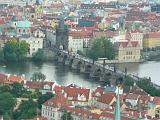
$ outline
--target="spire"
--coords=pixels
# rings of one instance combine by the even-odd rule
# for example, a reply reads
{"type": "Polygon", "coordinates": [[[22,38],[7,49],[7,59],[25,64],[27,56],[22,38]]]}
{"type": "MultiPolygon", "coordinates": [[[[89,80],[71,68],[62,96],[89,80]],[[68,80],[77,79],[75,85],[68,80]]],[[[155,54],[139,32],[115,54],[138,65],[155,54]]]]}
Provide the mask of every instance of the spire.
{"type": "Polygon", "coordinates": [[[115,116],[114,120],[121,120],[120,106],[120,102],[119,93],[119,87],[118,85],[118,90],[116,104],[115,112],[115,116]]]}
{"type": "Polygon", "coordinates": [[[142,117],[141,111],[137,120],[143,120],[142,117]]]}

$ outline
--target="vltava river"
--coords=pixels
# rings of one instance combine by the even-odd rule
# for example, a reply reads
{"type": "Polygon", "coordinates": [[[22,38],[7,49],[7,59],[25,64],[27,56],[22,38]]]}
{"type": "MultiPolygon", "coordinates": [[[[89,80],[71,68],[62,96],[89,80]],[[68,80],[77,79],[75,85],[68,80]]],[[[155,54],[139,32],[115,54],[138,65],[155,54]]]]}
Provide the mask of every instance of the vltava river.
{"type": "MultiPolygon", "coordinates": [[[[39,71],[46,75],[47,80],[56,81],[58,84],[63,85],[67,85],[73,83],[78,84],[76,85],[87,87],[91,89],[95,89],[97,85],[98,86],[102,84],[103,83],[99,83],[94,80],[93,80],[86,75],[78,73],[78,72],[69,70],[68,67],[62,66],[59,62],[59,64],[56,63],[46,62],[42,64],[36,64],[32,62],[27,62],[23,63],[16,63],[18,64],[12,63],[4,65],[0,65],[0,72],[2,73],[19,74],[19,75],[23,74],[29,79],[34,72],[39,71]]],[[[145,63],[140,63],[142,64],[136,63],[122,64],[118,65],[118,67],[120,70],[124,70],[126,66],[128,71],[128,72],[139,76],[142,77],[151,77],[152,81],[155,83],[160,85],[160,76],[159,78],[160,72],[160,62],[147,62],[145,63]]]]}

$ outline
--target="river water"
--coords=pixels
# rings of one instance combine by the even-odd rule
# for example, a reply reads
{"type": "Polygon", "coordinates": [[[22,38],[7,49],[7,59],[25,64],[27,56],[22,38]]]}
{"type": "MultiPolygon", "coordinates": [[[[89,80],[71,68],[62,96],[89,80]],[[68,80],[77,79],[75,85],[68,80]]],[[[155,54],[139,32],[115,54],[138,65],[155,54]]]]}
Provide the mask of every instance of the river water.
{"type": "MultiPolygon", "coordinates": [[[[78,72],[71,70],[69,70],[69,68],[64,66],[59,63],[59,64],[52,62],[46,62],[42,64],[38,64],[31,62],[27,62],[23,63],[11,63],[3,65],[0,65],[0,72],[3,73],[17,74],[20,75],[24,74],[28,80],[32,75],[33,73],[38,71],[41,72],[46,75],[47,80],[54,81],[61,85],[68,85],[72,83],[74,83],[80,86],[86,87],[91,89],[95,89],[98,86],[102,84],[100,83],[99,83],[94,80],[93,80],[86,75],[78,73],[78,72]]],[[[160,85],[159,75],[160,73],[160,62],[147,62],[143,63],[131,63],[117,65],[120,70],[124,70],[126,66],[127,68],[128,73],[134,74],[139,76],[142,77],[151,77],[152,81],[155,83],[160,85]]]]}

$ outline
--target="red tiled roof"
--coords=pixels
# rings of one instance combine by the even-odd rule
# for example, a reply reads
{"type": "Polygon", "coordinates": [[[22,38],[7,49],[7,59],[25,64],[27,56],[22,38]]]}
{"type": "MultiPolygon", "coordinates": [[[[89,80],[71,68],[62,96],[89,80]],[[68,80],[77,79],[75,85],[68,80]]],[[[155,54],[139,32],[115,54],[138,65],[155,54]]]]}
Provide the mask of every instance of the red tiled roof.
{"type": "Polygon", "coordinates": [[[104,103],[108,105],[110,104],[112,100],[116,97],[116,94],[111,92],[109,92],[104,94],[96,101],[104,103]]]}
{"type": "Polygon", "coordinates": [[[86,96],[86,101],[88,101],[90,92],[90,89],[88,89],[76,86],[77,85],[72,85],[72,84],[64,88],[64,91],[67,95],[67,97],[73,97],[73,99],[71,100],[78,101],[78,96],[84,95],[85,98],[86,96]]]}
{"type": "Polygon", "coordinates": [[[96,88],[96,89],[92,94],[93,97],[98,97],[102,96],[102,95],[104,92],[104,88],[99,86],[99,87],[96,88]],[[96,96],[97,93],[101,94],[99,95],[101,96],[96,96]]]}
{"type": "Polygon", "coordinates": [[[144,102],[148,102],[150,100],[150,96],[146,95],[140,95],[139,99],[143,101],[144,102]]]}
{"type": "Polygon", "coordinates": [[[160,97],[154,97],[153,102],[156,104],[160,105],[160,97]]]}
{"type": "Polygon", "coordinates": [[[149,38],[160,38],[160,32],[150,32],[148,35],[149,38]]]}
{"type": "Polygon", "coordinates": [[[55,83],[53,82],[46,82],[32,81],[27,81],[26,84],[27,88],[34,89],[43,89],[44,85],[49,85],[47,86],[53,87],[51,86],[55,83]]]}
{"type": "Polygon", "coordinates": [[[117,35],[118,33],[117,32],[109,31],[101,32],[100,31],[92,33],[94,34],[94,37],[99,37],[104,36],[113,37],[117,35]]]}
{"type": "Polygon", "coordinates": [[[139,30],[132,30],[129,32],[134,33],[144,33],[139,30]]]}
{"type": "Polygon", "coordinates": [[[75,37],[88,38],[92,38],[92,32],[90,31],[69,31],[69,36],[75,37]]]}
{"type": "Polygon", "coordinates": [[[126,97],[125,99],[129,99],[136,100],[140,97],[140,95],[136,94],[129,93],[126,97]]]}
{"type": "Polygon", "coordinates": [[[46,106],[54,108],[60,108],[62,106],[66,106],[71,105],[67,103],[67,99],[63,96],[59,97],[60,96],[56,96],[54,97],[53,97],[45,102],[45,103],[42,104],[45,106],[46,106]]]}
{"type": "Polygon", "coordinates": [[[7,79],[8,82],[23,82],[21,81],[25,80],[25,78],[21,76],[14,75],[10,75],[7,79]]]}
{"type": "Polygon", "coordinates": [[[137,47],[138,45],[138,41],[129,41],[127,42],[116,42],[115,44],[119,46],[120,48],[120,46],[124,47],[124,48],[128,46],[129,43],[131,43],[132,47],[137,47]]]}

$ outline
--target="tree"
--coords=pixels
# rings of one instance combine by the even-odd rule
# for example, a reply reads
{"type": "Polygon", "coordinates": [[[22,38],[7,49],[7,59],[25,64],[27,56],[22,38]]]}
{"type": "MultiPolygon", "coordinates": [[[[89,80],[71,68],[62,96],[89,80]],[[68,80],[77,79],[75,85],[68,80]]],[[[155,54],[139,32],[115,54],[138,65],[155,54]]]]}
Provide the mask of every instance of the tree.
{"type": "Polygon", "coordinates": [[[12,120],[9,114],[6,112],[3,117],[4,119],[5,120],[12,120]]]}
{"type": "Polygon", "coordinates": [[[18,44],[17,40],[11,40],[13,41],[9,41],[5,44],[4,49],[4,56],[5,60],[10,62],[13,61],[14,61],[14,62],[18,60],[17,58],[18,44]]]}
{"type": "Polygon", "coordinates": [[[32,60],[36,62],[42,62],[44,59],[44,51],[42,49],[38,49],[38,51],[37,52],[33,54],[32,60]]]}
{"type": "Polygon", "coordinates": [[[152,82],[151,83],[150,79],[143,78],[145,79],[142,79],[138,81],[137,82],[137,86],[139,87],[152,96],[160,96],[160,90],[155,87],[154,86],[152,82]]]}
{"type": "Polygon", "coordinates": [[[19,61],[20,61],[24,60],[27,55],[27,53],[29,49],[29,44],[24,40],[20,42],[19,47],[19,52],[18,57],[19,61]]]}
{"type": "Polygon", "coordinates": [[[0,49],[0,62],[4,62],[4,53],[2,49],[0,49]]]}
{"type": "Polygon", "coordinates": [[[21,96],[25,93],[25,89],[22,84],[21,84],[17,82],[16,82],[12,84],[11,87],[11,94],[16,97],[20,97],[21,96]]]}
{"type": "Polygon", "coordinates": [[[51,93],[45,93],[47,94],[41,95],[38,99],[38,107],[41,109],[42,104],[48,100],[49,99],[53,97],[54,95],[51,93]]]}
{"type": "Polygon", "coordinates": [[[16,99],[9,93],[1,93],[0,96],[0,113],[4,114],[4,113],[8,112],[7,113],[13,112],[12,111],[16,103],[16,99]]]}
{"type": "Polygon", "coordinates": [[[123,83],[125,86],[129,86],[130,87],[134,85],[134,80],[128,76],[126,76],[123,83]]]}
{"type": "Polygon", "coordinates": [[[43,73],[39,72],[34,72],[36,73],[33,73],[31,78],[30,79],[34,81],[40,81],[40,80],[44,81],[46,78],[46,77],[43,73]]]}
{"type": "Polygon", "coordinates": [[[70,112],[68,112],[65,110],[64,109],[63,114],[61,118],[61,120],[73,120],[73,117],[72,117],[70,112]]]}
{"type": "Polygon", "coordinates": [[[115,49],[114,45],[110,42],[110,38],[106,37],[103,37],[95,39],[91,48],[87,51],[86,55],[90,58],[94,60],[97,60],[99,58],[106,58],[110,60],[110,59],[114,59],[115,55],[115,49]]]}
{"type": "Polygon", "coordinates": [[[24,60],[27,54],[29,48],[29,44],[24,41],[24,40],[19,43],[16,39],[9,41],[5,44],[4,49],[4,59],[9,62],[13,62],[20,61],[24,60]]]}
{"type": "Polygon", "coordinates": [[[15,112],[14,110],[13,117],[14,119],[19,120],[26,119],[30,119],[34,118],[37,114],[37,103],[32,100],[27,100],[29,101],[22,101],[22,102],[19,107],[15,112]]]}
{"type": "Polygon", "coordinates": [[[0,94],[6,92],[10,92],[11,90],[10,86],[8,85],[4,85],[0,86],[0,94]]]}

